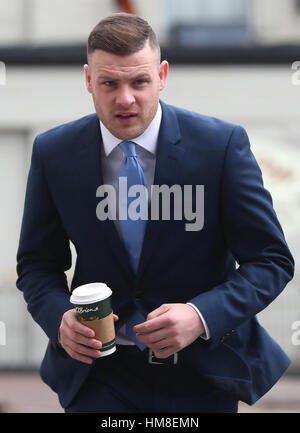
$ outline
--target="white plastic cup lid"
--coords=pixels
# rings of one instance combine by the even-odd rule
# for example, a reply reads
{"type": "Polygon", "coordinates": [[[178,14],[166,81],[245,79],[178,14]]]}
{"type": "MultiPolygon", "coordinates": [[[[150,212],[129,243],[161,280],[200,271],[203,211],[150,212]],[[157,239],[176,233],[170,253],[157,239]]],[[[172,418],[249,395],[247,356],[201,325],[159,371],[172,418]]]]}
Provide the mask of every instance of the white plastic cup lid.
{"type": "Polygon", "coordinates": [[[75,305],[79,305],[95,303],[106,299],[111,296],[112,292],[110,288],[104,283],[91,283],[80,286],[73,290],[72,294],[70,298],[70,302],[75,305]]]}

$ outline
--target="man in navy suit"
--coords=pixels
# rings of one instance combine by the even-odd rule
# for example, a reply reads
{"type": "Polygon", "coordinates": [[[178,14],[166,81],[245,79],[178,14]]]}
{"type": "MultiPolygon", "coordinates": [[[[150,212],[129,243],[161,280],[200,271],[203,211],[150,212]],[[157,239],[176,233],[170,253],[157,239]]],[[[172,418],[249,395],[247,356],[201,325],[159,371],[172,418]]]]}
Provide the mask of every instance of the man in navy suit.
{"type": "Polygon", "coordinates": [[[158,98],[167,80],[168,63],[160,60],[160,49],[155,35],[146,21],[133,15],[116,14],[101,21],[90,34],[88,42],[88,63],[85,67],[87,89],[93,97],[96,113],[39,134],[35,139],[28,181],[18,256],[18,288],[23,291],[29,311],[50,339],[40,372],[43,379],[58,395],[62,406],[69,412],[236,412],[239,399],[251,405],[271,388],[291,363],[285,353],[260,325],[255,315],[269,305],[293,276],[294,263],[272,205],[270,194],[264,189],[260,170],[251,151],[247,135],[242,127],[165,104],[158,98]],[[117,351],[104,358],[100,352],[102,343],[94,338],[94,332],[77,321],[64,271],[71,267],[70,241],[75,245],[77,257],[71,289],[90,282],[105,282],[113,291],[112,299],[117,337],[117,351]],[[121,201],[107,200],[111,218],[99,213],[99,203],[107,199],[99,193],[102,186],[109,185],[121,200],[120,172],[129,180],[139,175],[139,186],[145,189],[150,211],[143,227],[140,218],[124,222],[119,216],[121,201]],[[169,214],[165,218],[161,209],[151,209],[153,194],[164,186],[168,192],[159,203],[162,208],[168,198],[169,214]],[[182,191],[181,201],[175,195],[182,191]]]}

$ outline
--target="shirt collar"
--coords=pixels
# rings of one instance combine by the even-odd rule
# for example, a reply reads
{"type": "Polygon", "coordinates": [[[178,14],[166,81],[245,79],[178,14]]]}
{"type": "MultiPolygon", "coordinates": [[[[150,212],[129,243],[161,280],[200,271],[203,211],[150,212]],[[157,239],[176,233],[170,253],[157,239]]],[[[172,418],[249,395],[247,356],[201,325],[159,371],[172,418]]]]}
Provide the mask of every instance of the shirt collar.
{"type": "MultiPolygon", "coordinates": [[[[162,116],[162,112],[160,104],[158,104],[158,108],[155,116],[150,124],[146,130],[139,136],[131,140],[145,149],[155,155],[157,147],[157,142],[160,126],[162,116]]],[[[117,145],[122,141],[113,135],[104,125],[100,119],[100,126],[103,142],[104,152],[107,157],[117,145]]]]}

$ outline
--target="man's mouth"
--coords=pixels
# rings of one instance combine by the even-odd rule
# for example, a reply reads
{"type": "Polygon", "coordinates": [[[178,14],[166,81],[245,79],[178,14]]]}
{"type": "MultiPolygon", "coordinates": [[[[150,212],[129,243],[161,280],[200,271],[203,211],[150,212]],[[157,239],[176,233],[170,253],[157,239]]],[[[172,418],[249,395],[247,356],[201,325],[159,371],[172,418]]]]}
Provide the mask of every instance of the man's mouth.
{"type": "Polygon", "coordinates": [[[135,113],[120,113],[116,114],[116,116],[117,118],[126,119],[133,117],[135,117],[138,115],[135,113]]]}

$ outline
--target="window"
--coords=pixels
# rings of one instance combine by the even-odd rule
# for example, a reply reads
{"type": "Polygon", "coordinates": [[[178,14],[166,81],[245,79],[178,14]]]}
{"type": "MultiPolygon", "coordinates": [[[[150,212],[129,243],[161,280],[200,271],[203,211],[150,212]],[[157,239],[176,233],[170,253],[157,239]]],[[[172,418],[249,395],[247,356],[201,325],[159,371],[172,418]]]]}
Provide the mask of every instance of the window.
{"type": "Polygon", "coordinates": [[[247,45],[251,40],[251,33],[248,27],[248,22],[249,4],[248,0],[188,0],[184,2],[181,0],[165,0],[163,9],[164,22],[163,25],[167,27],[169,44],[179,47],[186,46],[190,47],[220,45],[247,45]]]}

